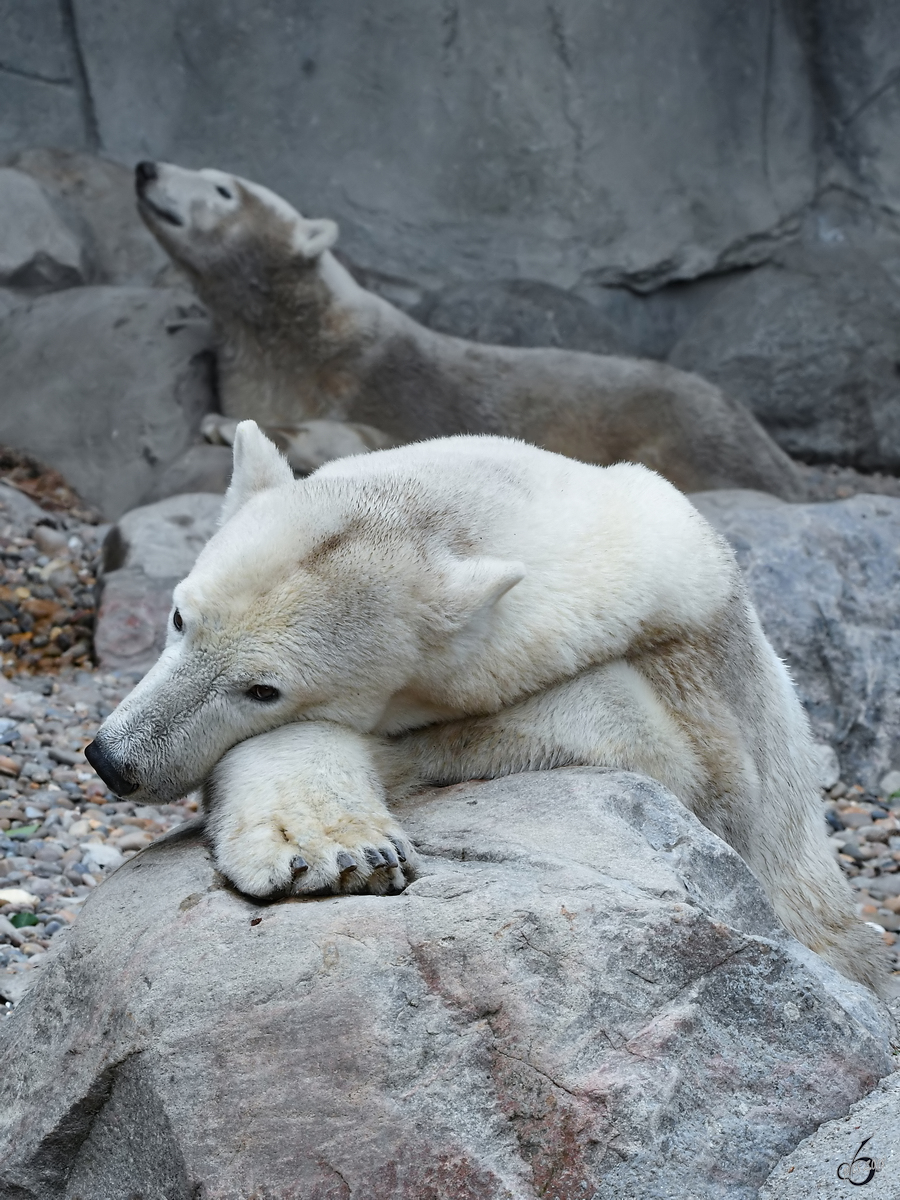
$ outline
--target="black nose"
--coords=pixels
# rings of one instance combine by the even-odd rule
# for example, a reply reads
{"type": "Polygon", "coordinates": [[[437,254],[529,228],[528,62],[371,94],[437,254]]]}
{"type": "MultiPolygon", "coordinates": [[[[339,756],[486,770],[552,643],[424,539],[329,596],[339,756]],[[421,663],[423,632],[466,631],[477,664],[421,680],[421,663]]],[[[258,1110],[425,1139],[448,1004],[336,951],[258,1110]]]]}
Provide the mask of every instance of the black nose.
{"type": "Polygon", "coordinates": [[[115,765],[95,740],[85,748],[85,756],[90,764],[110,790],[115,794],[121,797],[127,796],[137,790],[138,784],[129,780],[119,767],[115,765]]]}
{"type": "Polygon", "coordinates": [[[158,178],[158,172],[156,164],[150,161],[140,161],[135,168],[135,175],[136,185],[138,189],[158,178]]]}

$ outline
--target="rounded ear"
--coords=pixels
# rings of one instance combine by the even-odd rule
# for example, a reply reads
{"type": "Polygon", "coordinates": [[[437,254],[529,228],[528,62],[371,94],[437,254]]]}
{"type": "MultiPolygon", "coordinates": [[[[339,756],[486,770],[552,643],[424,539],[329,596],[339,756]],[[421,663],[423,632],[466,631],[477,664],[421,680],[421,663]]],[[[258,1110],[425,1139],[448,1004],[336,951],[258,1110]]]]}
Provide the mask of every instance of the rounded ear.
{"type": "Polygon", "coordinates": [[[330,219],[325,218],[313,220],[303,220],[294,233],[293,244],[296,251],[308,260],[314,260],[334,245],[338,237],[339,228],[336,222],[330,219]]]}
{"type": "Polygon", "coordinates": [[[445,577],[445,613],[454,627],[462,628],[478,616],[487,612],[512,588],[524,578],[526,569],[523,563],[484,556],[478,558],[454,560],[447,570],[445,577]]]}
{"type": "Polygon", "coordinates": [[[236,426],[233,445],[233,469],[231,482],[225,496],[220,516],[220,524],[224,524],[254,495],[261,491],[295,482],[293,473],[287,461],[270,440],[266,438],[254,421],[245,419],[236,426]]]}

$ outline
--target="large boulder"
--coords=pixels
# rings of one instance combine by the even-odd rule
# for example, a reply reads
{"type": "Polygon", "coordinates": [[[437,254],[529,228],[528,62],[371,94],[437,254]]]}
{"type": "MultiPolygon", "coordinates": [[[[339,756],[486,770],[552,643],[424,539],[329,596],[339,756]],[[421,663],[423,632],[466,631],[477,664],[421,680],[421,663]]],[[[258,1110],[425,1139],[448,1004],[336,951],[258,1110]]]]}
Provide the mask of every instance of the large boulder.
{"type": "Polygon", "coordinates": [[[78,921],[9,1022],[0,1053],[0,1193],[22,1200],[121,1200],[122,1196],[323,1198],[353,1195],[415,1200],[528,1200],[606,1195],[661,1200],[690,1193],[694,1200],[752,1200],[777,1159],[824,1120],[841,1115],[890,1069],[889,1016],[865,989],[842,978],[780,929],[751,871],[659,785],[632,775],[587,769],[543,773],[435,791],[399,805],[401,818],[425,855],[423,875],[400,897],[338,897],[260,905],[227,888],[198,835],[155,845],[124,866],[91,895],[78,921]]]}
{"type": "Polygon", "coordinates": [[[201,549],[217,528],[222,501],[222,495],[198,493],[175,496],[132,510],[110,529],[103,546],[102,591],[95,632],[95,652],[102,667],[142,673],[156,660],[164,646],[173,587],[189,573],[201,549]]]}
{"type": "Polygon", "coordinates": [[[44,191],[34,179],[21,171],[0,167],[0,286],[21,288],[46,289],[70,287],[85,282],[86,273],[85,258],[81,241],[55,211],[44,191]]]}
{"type": "Polygon", "coordinates": [[[900,471],[900,285],[872,257],[851,249],[798,256],[791,266],[765,266],[739,278],[717,293],[675,345],[668,359],[673,365],[700,373],[747,406],[787,453],[809,462],[836,462],[871,471],[900,471]]]}
{"type": "Polygon", "coordinates": [[[224,495],[230,482],[233,456],[230,446],[217,445],[201,442],[191,446],[171,464],[157,480],[147,497],[151,502],[186,493],[208,492],[224,495]]]}
{"type": "Polygon", "coordinates": [[[55,467],[87,501],[111,520],[143,501],[165,470],[195,441],[203,415],[214,406],[213,336],[205,312],[190,293],[167,289],[88,287],[46,295],[17,306],[0,319],[0,371],[3,381],[0,402],[0,440],[55,467]]]}
{"type": "Polygon", "coordinates": [[[812,721],[816,738],[836,748],[845,780],[857,781],[875,790],[885,772],[900,765],[900,693],[896,684],[900,670],[900,498],[860,494],[848,500],[819,504],[789,504],[767,494],[744,491],[695,493],[691,500],[734,547],[765,630],[778,653],[786,660],[812,721]]]}
{"type": "Polygon", "coordinates": [[[848,1200],[862,1195],[868,1200],[895,1200],[900,1194],[900,1074],[894,1073],[880,1082],[877,1089],[853,1107],[846,1116],[826,1123],[781,1160],[759,1192],[760,1200],[848,1200]]]}
{"type": "Polygon", "coordinates": [[[82,231],[86,247],[91,282],[124,286],[150,286],[161,277],[171,274],[170,260],[138,216],[135,200],[133,169],[94,155],[66,150],[40,148],[25,151],[12,158],[10,165],[36,180],[51,197],[70,225],[82,231]]]}

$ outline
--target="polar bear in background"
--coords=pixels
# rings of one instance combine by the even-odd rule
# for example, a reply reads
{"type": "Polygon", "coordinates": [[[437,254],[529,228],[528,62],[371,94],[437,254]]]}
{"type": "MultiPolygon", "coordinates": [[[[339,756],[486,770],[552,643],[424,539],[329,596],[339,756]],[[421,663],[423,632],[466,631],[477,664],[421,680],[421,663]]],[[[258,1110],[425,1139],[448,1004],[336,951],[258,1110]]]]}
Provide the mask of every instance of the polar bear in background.
{"type": "Polygon", "coordinates": [[[416,854],[385,801],[425,782],[446,783],[566,765],[603,765],[637,771],[657,779],[749,862],[787,929],[848,976],[881,987],[878,937],[856,919],[852,897],[827,844],[807,721],[784,667],[764,637],[729,547],[676,489],[642,466],[591,467],[511,440],[488,437],[450,438],[334,461],[301,482],[253,422],[237,427],[233,479],[223,504],[223,525],[175,592],[168,644],[156,666],[103,724],[87,756],[111,789],[139,801],[173,800],[205,782],[208,827],[218,865],[240,890],[255,896],[402,888],[416,854]]]}
{"type": "Polygon", "coordinates": [[[144,162],[135,169],[139,212],[150,230],[187,275],[214,318],[220,337],[219,384],[224,414],[283,429],[320,418],[372,425],[397,443],[463,432],[509,435],[600,466],[622,461],[643,462],[686,491],[740,487],[772,492],[788,500],[804,498],[799,470],[747,411],[705,380],[658,363],[552,349],[525,349],[475,344],[431,331],[356,283],[330,252],[339,230],[331,219],[308,220],[267,189],[223,172],[144,162]]]}

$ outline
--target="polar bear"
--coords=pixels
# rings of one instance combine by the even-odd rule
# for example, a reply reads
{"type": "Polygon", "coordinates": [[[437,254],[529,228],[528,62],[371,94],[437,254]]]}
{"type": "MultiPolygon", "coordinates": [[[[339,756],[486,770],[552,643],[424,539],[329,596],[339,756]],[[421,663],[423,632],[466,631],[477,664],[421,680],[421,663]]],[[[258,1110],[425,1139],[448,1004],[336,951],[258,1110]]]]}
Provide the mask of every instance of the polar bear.
{"type": "Polygon", "coordinates": [[[175,593],[168,643],[158,663],[104,723],[86,753],[112,790],[140,801],[165,802],[205,784],[208,830],[220,869],[241,891],[256,896],[401,888],[415,866],[415,851],[385,802],[416,787],[574,764],[611,766],[645,773],[669,787],[708,827],[731,844],[757,874],[787,929],[850,977],[881,987],[878,939],[855,916],[852,897],[827,844],[806,717],[786,671],[760,629],[729,546],[674,487],[641,465],[590,466],[507,438],[459,436],[332,461],[301,482],[253,422],[241,422],[235,434],[233,478],[223,504],[222,524],[175,593]]]}
{"type": "Polygon", "coordinates": [[[333,220],[306,220],[282,199],[261,186],[215,170],[189,171],[170,164],[143,162],[135,169],[139,210],[148,227],[188,277],[214,317],[220,338],[219,383],[224,414],[282,428],[321,418],[372,425],[399,443],[457,433],[505,434],[599,465],[635,460],[655,469],[686,492],[739,486],[772,492],[787,500],[804,498],[799,470],[746,410],[698,377],[658,363],[550,349],[523,349],[475,344],[431,331],[356,283],[330,252],[339,231],[333,220]]]}

